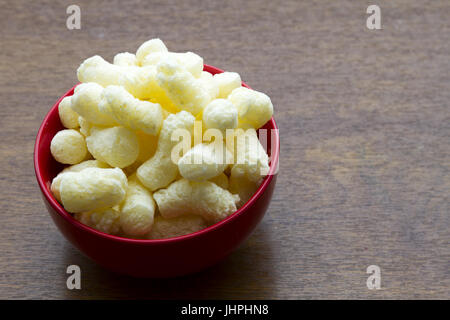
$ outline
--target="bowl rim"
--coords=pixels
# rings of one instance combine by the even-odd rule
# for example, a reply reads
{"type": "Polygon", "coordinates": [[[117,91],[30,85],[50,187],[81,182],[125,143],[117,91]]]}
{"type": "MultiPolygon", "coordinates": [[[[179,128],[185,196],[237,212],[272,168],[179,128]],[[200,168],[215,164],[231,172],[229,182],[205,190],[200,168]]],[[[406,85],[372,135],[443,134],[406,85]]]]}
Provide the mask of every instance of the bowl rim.
{"type": "MultiPolygon", "coordinates": [[[[251,198],[239,209],[224,219],[212,225],[193,233],[165,239],[135,239],[112,235],[100,231],[90,227],[78,221],[68,212],[63,207],[54,197],[44,181],[42,175],[41,169],[39,165],[40,152],[38,147],[46,128],[46,124],[54,110],[58,107],[62,99],[71,93],[78,84],[76,85],[63,94],[50,109],[44,118],[40,126],[36,137],[33,156],[35,173],[38,184],[46,200],[54,210],[65,220],[75,227],[87,232],[108,240],[124,243],[150,245],[158,245],[164,243],[175,243],[194,238],[213,232],[236,219],[247,211],[265,191],[268,187],[273,178],[277,173],[279,162],[280,143],[278,127],[273,117],[268,122],[274,131],[275,142],[271,142],[274,148],[271,151],[270,161],[271,160],[269,172],[251,198]]],[[[214,74],[224,72],[224,70],[205,64],[204,65],[204,70],[214,74]]],[[[242,82],[243,86],[251,89],[248,85],[242,82]]]]}

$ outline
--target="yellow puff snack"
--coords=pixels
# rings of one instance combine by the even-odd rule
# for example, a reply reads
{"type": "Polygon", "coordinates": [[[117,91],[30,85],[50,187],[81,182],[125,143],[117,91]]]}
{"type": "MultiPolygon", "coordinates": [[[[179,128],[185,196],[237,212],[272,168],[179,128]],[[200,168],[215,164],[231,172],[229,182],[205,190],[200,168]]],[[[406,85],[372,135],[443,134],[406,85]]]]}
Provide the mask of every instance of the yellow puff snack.
{"type": "Polygon", "coordinates": [[[176,60],[180,64],[196,78],[200,78],[202,74],[204,65],[203,62],[203,58],[196,54],[192,52],[179,53],[173,52],[155,52],[157,53],[152,53],[146,56],[142,62],[142,66],[148,66],[152,65],[155,66],[160,62],[168,57],[176,60]]]}
{"type": "Polygon", "coordinates": [[[64,169],[52,180],[51,189],[52,192],[56,199],[60,202],[61,202],[60,193],[60,185],[62,177],[62,175],[68,172],[78,172],[84,169],[92,167],[101,168],[109,168],[109,167],[106,163],[96,160],[87,160],[78,164],[70,166],[64,169]]]}
{"type": "Polygon", "coordinates": [[[175,53],[178,61],[181,64],[195,77],[197,78],[201,77],[202,72],[204,67],[203,58],[196,54],[192,52],[187,52],[183,53],[175,53]]]}
{"type": "Polygon", "coordinates": [[[203,111],[203,122],[206,128],[208,129],[212,128],[220,130],[225,139],[226,133],[226,129],[233,129],[237,127],[238,123],[238,113],[237,109],[229,100],[223,99],[215,99],[207,105],[203,111]]]}
{"type": "Polygon", "coordinates": [[[78,119],[79,115],[71,109],[71,96],[66,96],[60,102],[58,107],[58,111],[61,122],[65,128],[73,129],[77,129],[79,126],[78,119]]]}
{"type": "Polygon", "coordinates": [[[239,200],[239,196],[231,194],[229,191],[221,188],[212,182],[208,181],[197,182],[185,179],[181,179],[172,183],[168,188],[159,190],[152,195],[158,206],[160,214],[165,218],[172,218],[187,214],[194,214],[202,216],[208,223],[213,223],[218,222],[237,210],[236,204],[239,200]]]}
{"type": "Polygon", "coordinates": [[[103,96],[106,100],[107,103],[101,104],[100,108],[104,113],[108,113],[113,119],[123,126],[135,130],[141,130],[152,135],[157,135],[162,125],[163,117],[161,106],[158,104],[140,100],[135,98],[122,87],[118,86],[108,86],[103,91],[103,96]]]}
{"type": "Polygon", "coordinates": [[[149,135],[141,131],[135,131],[138,138],[139,146],[139,153],[138,157],[135,162],[128,166],[122,169],[127,176],[134,174],[139,167],[146,161],[150,159],[155,153],[157,148],[158,136],[149,135]]]}
{"type": "MultiPolygon", "coordinates": [[[[159,99],[163,98],[167,99],[163,90],[161,89],[156,81],[156,67],[152,66],[147,67],[133,67],[123,68],[124,72],[120,75],[119,80],[119,85],[123,86],[125,89],[135,97],[142,100],[155,99],[159,99]]],[[[113,83],[110,85],[114,85],[113,83]]]]}
{"type": "Polygon", "coordinates": [[[127,185],[127,178],[121,169],[117,168],[112,169],[94,168],[87,168],[77,172],[68,172],[63,175],[60,184],[60,194],[62,203],[65,209],[69,212],[75,213],[84,212],[106,208],[110,208],[122,202],[125,198],[127,185]]]}
{"type": "Polygon", "coordinates": [[[179,63],[175,59],[167,58],[161,61],[157,66],[157,72],[156,79],[159,85],[165,92],[172,102],[181,110],[185,110],[194,115],[200,113],[203,109],[212,99],[208,91],[201,82],[197,79],[179,63]]]}
{"type": "Polygon", "coordinates": [[[137,169],[137,176],[144,186],[148,188],[152,191],[165,187],[175,179],[178,173],[178,165],[172,161],[171,156],[172,149],[178,142],[171,140],[172,133],[178,129],[182,129],[191,131],[194,124],[195,118],[189,113],[185,111],[182,111],[178,113],[169,115],[163,122],[159,137],[156,151],[154,155],[137,169]]]}
{"type": "Polygon", "coordinates": [[[138,62],[136,57],[134,54],[127,52],[122,52],[124,53],[119,53],[114,56],[113,63],[115,65],[126,67],[133,66],[138,66],[138,62]]]}
{"type": "Polygon", "coordinates": [[[81,133],[76,130],[72,129],[66,129],[58,132],[53,138],[51,142],[50,149],[52,156],[59,162],[65,164],[76,164],[82,161],[86,158],[87,154],[86,142],[84,137],[81,133]]]}
{"type": "Polygon", "coordinates": [[[235,163],[231,169],[231,176],[238,177],[245,177],[250,181],[257,183],[259,182],[261,178],[268,174],[269,168],[269,160],[266,152],[260,142],[254,129],[249,129],[245,131],[242,129],[236,129],[235,133],[236,135],[236,141],[233,154],[235,163]]]}
{"type": "Polygon", "coordinates": [[[51,190],[54,195],[75,218],[93,228],[111,234],[140,239],[160,239],[186,234],[200,230],[223,219],[234,212],[252,197],[269,169],[269,158],[255,132],[269,120],[273,113],[273,107],[269,97],[262,93],[242,87],[240,75],[234,71],[213,75],[205,71],[202,57],[192,52],[170,52],[160,39],[152,39],[140,45],[135,54],[127,52],[115,54],[113,64],[98,56],[89,57],[78,67],[77,76],[82,84],[75,88],[73,96],[62,99],[58,108],[61,123],[67,128],[56,135],[51,144],[51,151],[56,160],[73,165],[65,169],[52,180],[51,190]],[[194,126],[194,120],[201,120],[202,126],[194,126]],[[202,137],[192,139],[193,130],[202,137]],[[96,160],[84,161],[93,156],[96,160]]]}
{"type": "Polygon", "coordinates": [[[178,109],[167,96],[164,90],[158,84],[156,80],[156,66],[143,66],[145,67],[116,65],[109,63],[99,56],[95,56],[85,60],[80,66],[77,73],[79,81],[84,83],[93,82],[105,87],[112,85],[121,85],[136,98],[143,100],[150,100],[159,104],[164,108],[172,112],[178,111],[178,109]]]}
{"type": "Polygon", "coordinates": [[[79,85],[75,88],[74,94],[71,98],[71,105],[73,110],[78,114],[91,123],[96,125],[109,126],[115,125],[118,123],[109,115],[104,113],[99,110],[99,105],[101,101],[101,96],[103,91],[103,87],[96,83],[91,82],[89,83],[83,83],[79,85]]]}
{"type": "Polygon", "coordinates": [[[75,213],[74,216],[75,219],[88,226],[95,229],[108,234],[115,235],[119,234],[120,230],[120,213],[115,206],[114,208],[109,208],[91,211],[89,212],[75,213]]]}
{"type": "Polygon", "coordinates": [[[94,127],[90,130],[90,134],[86,139],[88,149],[95,159],[105,162],[113,167],[123,168],[133,163],[137,158],[139,154],[139,143],[135,132],[126,128],[119,126],[115,127],[107,128],[94,127]]]}
{"type": "Polygon", "coordinates": [[[121,75],[125,73],[127,69],[121,66],[112,64],[104,60],[101,56],[95,55],[85,60],[79,67],[77,71],[77,76],[79,81],[83,83],[94,82],[102,86],[114,84],[118,85],[121,75]]]}
{"type": "Polygon", "coordinates": [[[137,49],[136,53],[136,57],[139,64],[143,64],[142,63],[145,57],[152,53],[159,52],[168,52],[168,50],[163,41],[158,38],[154,38],[156,39],[152,39],[145,42],[137,49]]]}
{"type": "Polygon", "coordinates": [[[146,238],[151,239],[164,239],[188,234],[196,232],[203,229],[207,227],[207,225],[201,216],[195,215],[188,215],[167,219],[159,215],[155,217],[153,226],[151,231],[146,238]]]}
{"type": "Polygon", "coordinates": [[[80,115],[78,118],[78,121],[80,129],[79,128],[80,133],[84,135],[86,137],[90,135],[90,131],[93,126],[92,124],[82,117],[80,115]]]}
{"type": "Polygon", "coordinates": [[[150,97],[144,96],[148,94],[147,90],[141,88],[144,87],[148,87],[148,83],[151,79],[151,68],[141,68],[137,66],[128,66],[111,64],[98,55],[96,55],[85,60],[80,66],[77,71],[78,80],[83,83],[95,83],[103,87],[110,85],[123,85],[128,90],[133,90],[133,94],[138,98],[145,99],[150,97]]]}
{"type": "Polygon", "coordinates": [[[151,194],[138,180],[135,175],[129,177],[126,197],[121,208],[120,219],[120,224],[123,231],[128,235],[135,237],[143,236],[151,230],[153,224],[155,209],[155,204],[151,194]]]}
{"type": "Polygon", "coordinates": [[[261,127],[272,117],[273,111],[273,106],[269,97],[263,93],[243,87],[240,87],[233,90],[229,95],[227,99],[235,105],[238,111],[239,122],[239,126],[244,127],[248,125],[256,129],[261,127]]]}
{"type": "Polygon", "coordinates": [[[199,80],[206,89],[210,95],[211,99],[215,99],[218,97],[219,93],[219,87],[216,82],[215,80],[214,82],[213,76],[210,72],[202,71],[200,76],[198,80],[199,80]]]}
{"type": "Polygon", "coordinates": [[[178,168],[181,175],[188,180],[199,181],[203,181],[217,176],[223,172],[230,162],[231,154],[227,149],[224,143],[217,143],[213,142],[211,143],[201,143],[196,145],[183,155],[178,162],[178,168]]]}
{"type": "Polygon", "coordinates": [[[235,72],[222,72],[224,73],[219,73],[214,75],[213,78],[217,86],[218,86],[219,90],[218,98],[223,98],[223,99],[227,98],[230,93],[235,89],[241,87],[242,83],[241,78],[239,74],[235,72]]]}

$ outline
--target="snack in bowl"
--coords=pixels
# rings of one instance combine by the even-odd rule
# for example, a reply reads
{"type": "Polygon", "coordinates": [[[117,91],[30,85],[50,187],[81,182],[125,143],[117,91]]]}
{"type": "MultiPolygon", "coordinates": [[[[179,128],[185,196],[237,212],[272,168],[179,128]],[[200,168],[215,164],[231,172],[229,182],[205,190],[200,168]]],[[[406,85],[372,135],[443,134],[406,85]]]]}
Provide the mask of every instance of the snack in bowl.
{"type": "Polygon", "coordinates": [[[198,231],[222,220],[232,214],[249,200],[269,171],[269,158],[255,131],[272,118],[273,107],[269,97],[263,93],[242,87],[240,75],[232,71],[213,75],[203,70],[203,58],[191,52],[181,53],[169,52],[161,39],[152,39],[140,46],[135,55],[128,53],[116,54],[113,65],[97,55],[87,59],[79,66],[77,74],[81,84],[76,87],[73,95],[62,100],[59,106],[60,119],[65,129],[56,134],[51,143],[53,157],[59,162],[70,165],[53,179],[51,189],[54,196],[77,220],[90,227],[109,234],[138,239],[168,238],[198,231]]]}

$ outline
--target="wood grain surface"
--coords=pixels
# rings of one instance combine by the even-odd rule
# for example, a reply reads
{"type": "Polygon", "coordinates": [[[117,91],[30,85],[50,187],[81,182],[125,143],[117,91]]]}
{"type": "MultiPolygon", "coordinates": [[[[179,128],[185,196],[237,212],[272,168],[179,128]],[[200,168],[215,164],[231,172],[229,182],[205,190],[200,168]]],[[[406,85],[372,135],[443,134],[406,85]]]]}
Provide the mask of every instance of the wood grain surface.
{"type": "Polygon", "coordinates": [[[73,299],[189,298],[194,299],[347,299],[380,298],[387,299],[450,298],[450,71],[450,2],[446,0],[414,1],[407,0],[331,1],[75,1],[81,8],[81,30],[67,30],[66,25],[66,8],[72,1],[10,1],[0,0],[0,298],[73,299]],[[101,268],[82,255],[65,240],[53,224],[45,208],[35,179],[32,159],[35,135],[44,116],[60,95],[76,83],[76,69],[85,58],[98,53],[110,61],[116,52],[134,52],[140,43],[154,37],[161,37],[172,51],[194,51],[204,57],[206,63],[231,71],[237,71],[249,85],[270,95],[275,107],[275,117],[281,133],[280,171],[274,196],[266,216],[249,240],[223,262],[201,273],[176,279],[142,280],[116,275],[101,268]],[[382,30],[371,31],[366,28],[366,10],[369,4],[379,4],[382,12],[382,30]],[[82,289],[71,291],[66,288],[66,266],[78,264],[82,271],[82,289]],[[370,264],[381,267],[381,290],[368,290],[366,269],[370,264]]]}

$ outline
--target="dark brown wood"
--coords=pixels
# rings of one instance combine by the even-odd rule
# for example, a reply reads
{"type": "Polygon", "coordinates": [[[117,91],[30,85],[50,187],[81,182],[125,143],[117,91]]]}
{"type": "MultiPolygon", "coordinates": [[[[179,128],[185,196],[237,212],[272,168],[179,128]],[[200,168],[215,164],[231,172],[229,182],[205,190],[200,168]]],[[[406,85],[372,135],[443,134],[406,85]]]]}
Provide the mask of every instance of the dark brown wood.
{"type": "Polygon", "coordinates": [[[82,29],[70,31],[66,27],[66,1],[2,1],[0,5],[0,193],[0,298],[90,298],[248,298],[321,298],[450,298],[450,209],[450,144],[450,68],[450,1],[413,1],[296,1],[75,1],[81,7],[82,29]],[[206,63],[231,71],[237,71],[249,85],[270,95],[275,106],[275,117],[281,131],[281,166],[275,195],[265,218],[248,241],[223,262],[201,273],[177,279],[161,280],[140,280],[119,276],[104,270],[80,254],[58,232],[46,211],[35,179],[32,162],[34,139],[43,117],[59,96],[77,82],[75,70],[83,59],[98,53],[110,61],[115,53],[126,51],[134,52],[139,44],[152,37],[161,37],[172,51],[194,51],[204,57],[206,63]],[[366,28],[366,7],[376,2],[382,9],[382,30],[371,31],[366,28]],[[82,291],[66,290],[66,266],[78,264],[82,271],[82,291]],[[380,266],[382,274],[381,290],[368,291],[366,267],[373,264],[380,266]]]}

